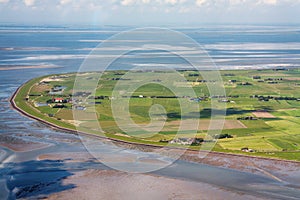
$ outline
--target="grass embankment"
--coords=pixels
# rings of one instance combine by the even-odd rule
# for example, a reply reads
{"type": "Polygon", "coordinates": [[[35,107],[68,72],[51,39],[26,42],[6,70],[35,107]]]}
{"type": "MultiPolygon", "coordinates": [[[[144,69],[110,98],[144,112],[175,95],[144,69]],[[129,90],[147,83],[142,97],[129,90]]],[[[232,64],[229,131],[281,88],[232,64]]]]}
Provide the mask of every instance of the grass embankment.
{"type": "Polygon", "coordinates": [[[46,122],[49,122],[61,127],[73,130],[75,130],[75,127],[72,125],[52,118],[42,113],[33,107],[26,99],[29,95],[29,91],[31,90],[32,86],[44,78],[45,77],[39,77],[41,78],[36,78],[31,80],[27,82],[19,88],[15,95],[14,94],[13,100],[18,109],[26,113],[23,114],[31,115],[28,117],[35,117],[46,122]]]}

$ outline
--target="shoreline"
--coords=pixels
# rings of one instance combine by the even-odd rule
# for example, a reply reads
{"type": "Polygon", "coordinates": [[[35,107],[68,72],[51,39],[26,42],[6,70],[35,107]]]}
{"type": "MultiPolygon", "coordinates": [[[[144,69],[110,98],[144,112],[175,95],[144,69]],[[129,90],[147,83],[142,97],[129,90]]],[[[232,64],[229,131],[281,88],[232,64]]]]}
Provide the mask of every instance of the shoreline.
{"type": "MultiPolygon", "coordinates": [[[[71,129],[63,127],[60,126],[44,120],[30,114],[18,107],[15,102],[15,98],[24,85],[26,85],[30,80],[29,80],[23,84],[19,87],[18,88],[9,99],[10,104],[12,108],[20,113],[24,116],[35,120],[40,122],[45,125],[46,125],[50,128],[57,130],[62,131],[66,133],[72,134],[80,136],[86,136],[91,138],[108,140],[109,141],[118,143],[120,145],[129,145],[129,147],[137,148],[143,152],[143,148],[157,149],[158,148],[165,148],[169,150],[183,150],[185,151],[184,155],[188,153],[192,156],[196,153],[201,154],[201,153],[206,154],[212,154],[218,156],[223,156],[221,155],[243,158],[247,159],[247,158],[278,162],[289,163],[300,164],[300,161],[291,160],[287,160],[276,158],[267,158],[267,157],[247,155],[230,153],[211,151],[199,150],[195,150],[186,148],[174,147],[167,147],[158,145],[150,144],[146,144],[126,141],[118,139],[106,137],[101,136],[89,133],[81,132],[71,129]]],[[[207,155],[203,158],[197,157],[201,160],[205,159],[207,155]]],[[[190,159],[187,160],[194,162],[194,159],[188,160],[190,159]]]]}

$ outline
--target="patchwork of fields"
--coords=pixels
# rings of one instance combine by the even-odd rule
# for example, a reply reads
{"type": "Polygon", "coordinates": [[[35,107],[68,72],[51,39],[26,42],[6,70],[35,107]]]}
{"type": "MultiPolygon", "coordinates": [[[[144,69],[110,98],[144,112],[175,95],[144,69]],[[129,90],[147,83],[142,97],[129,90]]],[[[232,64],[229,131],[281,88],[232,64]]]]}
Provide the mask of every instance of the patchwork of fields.
{"type": "MultiPolygon", "coordinates": [[[[129,96],[123,96],[129,101],[128,109],[133,126],[128,124],[127,129],[136,130],[136,125],[146,130],[145,132],[133,131],[130,135],[114,120],[122,117],[120,109],[120,116],[116,116],[111,107],[113,101],[116,101],[112,93],[116,84],[126,85],[126,79],[121,79],[126,71],[110,71],[102,74],[94,94],[85,94],[83,89],[78,94],[82,100],[74,99],[75,92],[73,86],[77,74],[54,75],[31,80],[22,87],[15,99],[16,104],[24,111],[41,119],[69,129],[74,129],[78,128],[83,131],[106,136],[126,141],[160,145],[166,145],[166,143],[179,138],[190,138],[194,137],[204,139],[203,143],[213,142],[217,137],[214,133],[227,136],[218,140],[214,150],[217,151],[261,156],[293,160],[300,160],[300,69],[256,70],[221,71],[224,87],[226,91],[226,96],[212,97],[207,86],[207,82],[198,72],[190,71],[180,71],[181,75],[186,79],[188,84],[195,92],[195,96],[177,96],[170,90],[162,85],[158,78],[153,77],[153,82],[140,87],[129,96]],[[181,108],[182,101],[187,107],[186,111],[181,108]],[[211,106],[213,102],[217,102],[213,112],[211,106]],[[159,105],[163,108],[152,109],[154,105],[159,105]],[[224,128],[219,131],[214,131],[220,127],[224,128]],[[227,112],[224,117],[222,111],[227,112]],[[247,149],[252,152],[241,151],[247,149]]],[[[98,81],[99,73],[85,73],[79,75],[81,79],[98,81]]],[[[201,148],[202,143],[197,145],[193,145],[189,148],[196,149],[201,148]]],[[[186,84],[176,84],[183,89],[186,84]]],[[[155,77],[155,72],[150,73],[155,77]]]]}

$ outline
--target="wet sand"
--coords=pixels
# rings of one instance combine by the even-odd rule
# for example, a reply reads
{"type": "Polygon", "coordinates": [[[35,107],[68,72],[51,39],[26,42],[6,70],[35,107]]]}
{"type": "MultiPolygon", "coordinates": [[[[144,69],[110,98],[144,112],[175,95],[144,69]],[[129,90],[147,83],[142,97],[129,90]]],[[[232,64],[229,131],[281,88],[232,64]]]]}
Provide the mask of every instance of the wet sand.
{"type": "MultiPolygon", "coordinates": [[[[296,183],[294,184],[299,184],[300,176],[300,163],[295,162],[275,160],[260,158],[248,157],[236,156],[227,154],[221,155],[217,153],[212,152],[207,154],[204,158],[199,158],[197,153],[187,151],[180,159],[186,161],[200,163],[208,165],[241,171],[270,177],[277,180],[296,183]]],[[[83,162],[88,160],[95,159],[92,155],[87,152],[74,152],[70,153],[53,153],[40,155],[37,160],[66,160],[74,162],[77,161],[83,162]]],[[[129,158],[125,158],[122,160],[116,160],[116,162],[131,162],[135,160],[129,158]]],[[[154,159],[145,159],[144,161],[149,163],[158,162],[158,160],[154,159]]]]}
{"type": "MultiPolygon", "coordinates": [[[[207,153],[203,159],[197,151],[190,151],[188,150],[182,155],[180,159],[186,161],[199,163],[214,166],[246,172],[259,175],[266,176],[280,182],[287,182],[293,184],[299,185],[300,175],[300,162],[296,162],[255,157],[251,157],[238,155],[224,154],[213,152],[207,153]]],[[[47,148],[52,144],[33,142],[29,142],[12,136],[4,135],[0,135],[0,146],[3,146],[15,152],[25,152],[47,148]]],[[[62,152],[58,153],[45,153],[37,156],[37,160],[63,160],[69,162],[85,162],[93,159],[100,162],[86,151],[82,152],[70,152],[66,153],[62,152]]],[[[101,155],[106,161],[115,162],[135,162],[134,157],[127,156],[121,159],[118,157],[114,158],[113,156],[102,154],[101,155]]],[[[122,147],[128,147],[128,149],[134,149],[145,152],[156,152],[155,148],[151,149],[150,147],[143,147],[131,145],[122,145],[122,147]]],[[[81,142],[77,139],[69,139],[66,134],[66,138],[57,136],[52,139],[62,142],[75,143],[81,142]]],[[[144,159],[142,162],[149,163],[162,162],[156,159],[144,159]]],[[[168,151],[172,157],[172,153],[177,153],[176,150],[168,151]]]]}
{"type": "Polygon", "coordinates": [[[1,135],[0,136],[0,146],[2,146],[7,148],[15,152],[27,152],[29,151],[41,149],[51,146],[51,144],[42,143],[36,142],[27,141],[16,137],[3,134],[1,135]]]}
{"type": "Polygon", "coordinates": [[[244,156],[240,155],[223,154],[215,152],[211,152],[207,154],[204,158],[199,158],[199,152],[188,151],[180,158],[183,160],[202,163],[208,165],[221,167],[246,172],[260,175],[267,176],[279,181],[283,182],[287,182],[295,184],[300,185],[300,170],[299,172],[300,166],[300,162],[287,161],[283,160],[269,159],[257,157],[244,156]]]}
{"type": "MultiPolygon", "coordinates": [[[[84,171],[77,172],[62,182],[67,185],[71,184],[76,186],[69,191],[65,191],[51,195],[48,199],[67,199],[71,198],[80,199],[107,199],[108,194],[111,199],[151,199],[155,198],[164,199],[211,199],[213,196],[213,199],[261,199],[264,195],[261,196],[261,192],[258,192],[259,196],[250,196],[255,194],[249,193],[248,188],[257,187],[263,192],[263,188],[274,187],[268,184],[259,185],[253,184],[249,181],[250,185],[245,188],[247,192],[241,192],[244,190],[229,189],[232,182],[227,182],[230,186],[225,188],[221,186],[199,181],[195,182],[192,179],[182,180],[181,175],[173,177],[174,171],[168,176],[170,168],[162,172],[147,174],[130,174],[122,172],[117,172],[113,170],[93,170],[89,169],[84,171]],[[136,194],[135,198],[130,195],[136,194]]],[[[245,157],[230,156],[230,155],[221,156],[217,154],[211,153],[204,158],[197,160],[197,162],[229,169],[234,169],[242,172],[246,172],[271,179],[275,182],[279,183],[291,185],[296,188],[299,188],[300,173],[299,170],[300,167],[298,163],[286,162],[256,158],[249,159],[245,157]]],[[[87,162],[93,160],[99,162],[87,153],[65,153],[45,154],[38,157],[39,160],[60,160],[66,162],[87,162]]],[[[187,156],[186,154],[182,157],[183,161],[187,156]]],[[[199,168],[198,172],[206,172],[199,168]]],[[[220,177],[224,176],[219,174],[220,177]]]]}
{"type": "Polygon", "coordinates": [[[88,171],[77,172],[72,176],[64,180],[63,183],[67,185],[75,183],[76,187],[70,190],[51,195],[48,199],[50,200],[59,199],[63,200],[72,199],[89,199],[94,200],[105,199],[109,199],[113,200],[118,199],[125,199],[136,200],[145,199],[143,200],[164,199],[181,200],[185,199],[196,200],[200,199],[205,200],[216,199],[214,200],[229,199],[244,199],[242,200],[260,199],[257,197],[248,195],[241,193],[237,193],[209,185],[210,184],[199,183],[181,180],[142,174],[130,174],[108,170],[86,170],[88,171]]]}
{"type": "Polygon", "coordinates": [[[93,157],[87,152],[73,152],[71,153],[54,153],[44,154],[37,157],[37,160],[67,160],[69,162],[84,162],[93,159],[93,157]]]}

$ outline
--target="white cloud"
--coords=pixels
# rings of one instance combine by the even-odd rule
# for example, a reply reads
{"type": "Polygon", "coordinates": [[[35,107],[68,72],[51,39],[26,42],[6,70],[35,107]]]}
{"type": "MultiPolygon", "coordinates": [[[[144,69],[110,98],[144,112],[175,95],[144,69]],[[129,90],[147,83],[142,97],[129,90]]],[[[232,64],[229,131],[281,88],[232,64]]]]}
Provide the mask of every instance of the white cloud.
{"type": "Polygon", "coordinates": [[[72,0],[60,0],[60,4],[63,5],[70,3],[72,0]]]}
{"type": "Polygon", "coordinates": [[[276,0],[261,0],[261,3],[271,5],[275,5],[279,2],[276,0]]]}
{"type": "Polygon", "coordinates": [[[196,5],[198,6],[202,6],[207,3],[207,0],[196,0],[196,5]]]}
{"type": "Polygon", "coordinates": [[[33,6],[35,2],[35,0],[24,0],[25,5],[28,6],[33,6]]]}
{"type": "Polygon", "coordinates": [[[165,0],[165,3],[169,4],[174,5],[177,3],[177,0],[165,0]]]}
{"type": "Polygon", "coordinates": [[[256,0],[255,3],[256,1],[256,5],[264,5],[262,4],[269,5],[277,5],[275,6],[279,5],[277,6],[284,5],[288,5],[299,4],[300,2],[300,0],[256,0]]]}
{"type": "Polygon", "coordinates": [[[135,1],[133,0],[122,0],[121,3],[121,5],[126,6],[133,4],[135,1]]]}
{"type": "Polygon", "coordinates": [[[244,3],[246,3],[244,2],[248,0],[229,0],[229,4],[232,5],[236,5],[239,4],[244,3]]]}
{"type": "Polygon", "coordinates": [[[61,22],[58,19],[62,19],[63,23],[67,23],[68,21],[84,23],[92,23],[119,24],[143,24],[152,25],[156,23],[168,23],[172,24],[181,23],[191,24],[216,22],[220,23],[231,22],[264,23],[274,22],[283,23],[287,22],[296,23],[300,23],[299,18],[300,0],[108,0],[41,0],[0,0],[0,21],[37,21],[61,22]],[[16,10],[20,11],[16,16],[16,10]],[[58,18],[53,18],[54,15],[58,18]]]}

